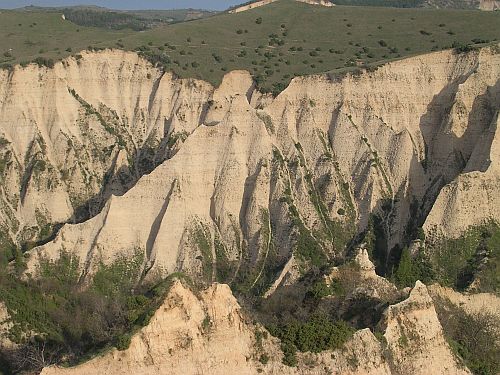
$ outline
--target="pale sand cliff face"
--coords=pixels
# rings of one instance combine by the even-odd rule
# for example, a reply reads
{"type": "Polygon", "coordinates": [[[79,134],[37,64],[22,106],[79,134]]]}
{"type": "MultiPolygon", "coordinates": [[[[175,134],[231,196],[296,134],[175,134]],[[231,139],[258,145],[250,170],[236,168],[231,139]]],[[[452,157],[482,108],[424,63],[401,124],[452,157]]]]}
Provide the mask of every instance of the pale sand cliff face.
{"type": "MultiPolygon", "coordinates": [[[[231,72],[218,89],[197,80],[178,80],[168,74],[162,75],[132,53],[109,51],[84,55],[80,62],[71,59],[49,70],[32,66],[9,73],[2,71],[0,134],[7,142],[8,166],[2,192],[2,221],[16,242],[28,236],[33,226],[69,220],[80,203],[96,195],[103,200],[112,194],[123,194],[129,181],[117,173],[102,192],[102,182],[115,172],[137,175],[129,160],[139,157],[146,144],[156,152],[155,156],[162,164],[121,197],[112,196],[98,215],[82,224],[64,226],[53,242],[36,249],[28,261],[32,271],[39,255],[55,258],[62,249],[71,249],[89,269],[96,254],[108,263],[120,255],[139,251],[145,254],[145,267],[169,272],[200,269],[190,234],[200,222],[208,229],[211,239],[218,235],[225,243],[229,259],[240,260],[241,240],[248,244],[254,260],[265,255],[266,246],[260,232],[263,212],[268,212],[280,244],[279,258],[283,266],[290,257],[290,231],[286,205],[278,201],[288,190],[307,228],[327,231],[325,219],[348,221],[336,212],[354,203],[351,219],[363,229],[371,212],[380,210],[383,200],[394,198],[389,246],[398,242],[411,215],[410,204],[414,200],[424,203],[422,211],[431,210],[424,227],[427,231],[435,230],[453,237],[488,219],[499,219],[497,143],[499,55],[492,49],[463,55],[441,52],[384,65],[374,72],[333,81],[321,76],[298,78],[274,100],[260,98],[247,72],[231,72]],[[316,186],[321,185],[320,197],[328,211],[318,210],[310,196],[309,175],[316,186]],[[183,134],[187,141],[178,140],[168,155],[163,146],[175,134],[183,134]],[[279,154],[297,164],[278,166],[279,154]],[[444,184],[434,205],[433,198],[444,184]],[[42,160],[45,168],[36,168],[42,160]]],[[[336,253],[331,245],[323,244],[326,253],[336,253]]]]}
{"type": "Polygon", "coordinates": [[[486,11],[495,11],[500,9],[500,1],[496,0],[480,0],[479,9],[486,11]]]}
{"type": "Polygon", "coordinates": [[[334,4],[328,0],[296,0],[310,5],[316,5],[328,7],[332,7],[336,5],[334,4]]]}
{"type": "Polygon", "coordinates": [[[263,6],[274,2],[278,0],[259,0],[261,1],[256,1],[250,4],[238,7],[229,11],[229,13],[237,13],[249,10],[263,6]]]}
{"type": "Polygon", "coordinates": [[[384,336],[387,340],[392,361],[402,374],[413,374],[417,375],[434,374],[470,374],[469,370],[462,367],[451,351],[444,337],[443,330],[440,324],[431,298],[425,285],[418,281],[407,300],[388,308],[381,323],[385,328],[384,336]]]}
{"type": "MultiPolygon", "coordinates": [[[[18,69],[4,80],[0,128],[11,148],[12,159],[2,196],[4,220],[18,222],[18,237],[45,212],[48,222],[67,220],[75,209],[70,200],[99,193],[99,184],[108,170],[107,164],[113,159],[125,169],[135,168],[127,163],[147,141],[156,144],[158,155],[171,134],[186,134],[185,143],[179,139],[168,155],[155,156],[165,161],[121,196],[111,196],[100,213],[79,225],[65,224],[53,241],[32,251],[27,263],[32,273],[40,255],[55,259],[63,248],[75,253],[89,273],[96,261],[112,262],[117,256],[140,252],[146,257],[144,267],[166,273],[181,270],[196,274],[201,272],[200,254],[191,233],[202,228],[211,242],[220,237],[230,260],[240,261],[242,246],[246,247],[254,264],[267,256],[267,244],[261,230],[270,219],[273,237],[279,245],[276,261],[284,266],[291,258],[292,237],[287,204],[281,199],[288,194],[307,229],[328,233],[328,219],[364,230],[371,212],[382,212],[383,201],[395,199],[390,207],[389,248],[400,241],[411,217],[431,211],[423,227],[428,231],[437,231],[451,237],[461,235],[469,226],[500,217],[498,201],[497,125],[500,56],[493,47],[465,55],[441,52],[387,64],[374,71],[333,81],[324,76],[296,78],[274,101],[255,92],[248,72],[230,72],[218,90],[196,80],[178,80],[167,74],[162,76],[132,53],[109,51],[84,55],[80,62],[70,60],[52,70],[34,68],[18,69]],[[82,114],[82,106],[68,88],[95,108],[109,108],[118,124],[125,124],[123,137],[110,134],[95,117],[82,114]],[[37,148],[36,157],[46,161],[46,168],[35,177],[23,162],[35,143],[45,145],[37,148]],[[82,151],[90,141],[97,151],[107,147],[110,155],[94,157],[82,151]],[[29,176],[24,199],[19,199],[19,184],[29,176]],[[315,189],[324,205],[316,206],[311,195],[315,189]],[[409,209],[413,201],[422,202],[419,212],[409,209]],[[35,89],[27,89],[33,80],[41,82],[35,89]],[[54,96],[59,99],[44,103],[43,98],[54,96]],[[26,96],[14,95],[20,90],[28,91],[26,96]],[[61,177],[70,172],[70,183],[61,177]],[[468,194],[475,199],[456,199],[468,194]]],[[[326,254],[338,254],[338,249],[318,238],[326,254]]]]}
{"type": "MultiPolygon", "coordinates": [[[[147,154],[149,148],[161,148],[160,144],[171,125],[178,132],[192,132],[199,124],[199,119],[212,89],[204,82],[174,80],[170,74],[163,75],[133,53],[116,52],[92,55],[84,52],[81,60],[70,59],[50,70],[32,65],[24,69],[19,67],[13,72],[1,71],[0,98],[0,136],[7,144],[0,151],[7,166],[1,189],[1,209],[0,229],[7,227],[14,243],[33,238],[33,228],[49,223],[65,222],[71,218],[79,206],[92,199],[96,200],[95,208],[90,204],[90,215],[95,215],[99,209],[99,203],[112,194],[121,194],[134,182],[133,176],[138,174],[140,154],[147,154]],[[136,166],[129,163],[136,158],[136,166]]],[[[158,153],[159,161],[166,157],[158,153]]]]}

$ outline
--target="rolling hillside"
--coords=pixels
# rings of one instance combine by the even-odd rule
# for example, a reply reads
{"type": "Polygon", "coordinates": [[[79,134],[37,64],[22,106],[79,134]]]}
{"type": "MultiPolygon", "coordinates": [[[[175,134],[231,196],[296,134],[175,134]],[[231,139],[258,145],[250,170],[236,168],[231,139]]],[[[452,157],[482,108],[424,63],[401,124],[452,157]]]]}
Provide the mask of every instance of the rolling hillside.
{"type": "Polygon", "coordinates": [[[61,18],[59,14],[5,11],[0,14],[0,64],[6,67],[18,63],[27,63],[39,57],[42,64],[48,59],[56,60],[72,54],[76,56],[81,49],[115,48],[139,51],[141,55],[182,77],[193,77],[203,79],[217,85],[228,70],[241,69],[249,70],[264,91],[280,92],[294,76],[323,72],[341,72],[365,66],[371,66],[408,56],[470,44],[486,43],[500,39],[500,14],[493,12],[423,9],[374,8],[338,6],[329,8],[314,6],[293,1],[282,0],[265,6],[235,14],[222,14],[200,20],[159,27],[142,32],[128,30],[115,30],[78,26],[61,18]]]}

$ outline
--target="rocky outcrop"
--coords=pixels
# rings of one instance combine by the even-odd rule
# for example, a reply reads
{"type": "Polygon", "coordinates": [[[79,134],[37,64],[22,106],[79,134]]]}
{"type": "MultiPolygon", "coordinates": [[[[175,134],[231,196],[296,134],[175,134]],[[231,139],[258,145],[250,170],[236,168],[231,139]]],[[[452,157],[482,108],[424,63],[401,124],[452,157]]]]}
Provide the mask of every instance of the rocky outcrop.
{"type": "Polygon", "coordinates": [[[350,267],[334,267],[329,275],[325,276],[325,282],[329,285],[337,281],[344,285],[345,291],[348,295],[346,298],[347,301],[360,295],[366,296],[370,298],[388,301],[400,298],[405,294],[398,291],[396,286],[386,279],[376,274],[375,270],[375,266],[370,259],[367,249],[359,248],[353,260],[353,265],[350,267]]]}
{"type": "Polygon", "coordinates": [[[260,95],[247,72],[230,72],[218,89],[197,80],[180,80],[155,70],[132,53],[105,51],[57,64],[54,69],[18,68],[3,82],[4,102],[0,128],[11,158],[37,165],[39,159],[48,160],[44,171],[38,173],[39,184],[34,184],[33,170],[12,160],[5,173],[3,218],[14,238],[37,221],[37,212],[46,212],[46,222],[64,221],[75,212],[74,191],[84,198],[96,193],[105,176],[114,176],[115,183],[106,185],[103,209],[87,222],[65,225],[52,241],[32,251],[28,260],[29,272],[34,272],[40,256],[54,258],[64,249],[69,249],[80,258],[82,270],[88,275],[99,262],[111,263],[118,256],[141,252],[144,257],[144,274],[154,270],[167,274],[179,269],[207,280],[234,281],[267,291],[293,257],[298,266],[343,255],[346,243],[358,232],[364,231],[372,214],[380,216],[388,250],[408,240],[407,236],[427,217],[424,227],[430,234],[436,228],[450,237],[483,220],[498,219],[495,157],[497,132],[499,60],[498,48],[492,47],[464,54],[445,51],[386,64],[374,71],[340,77],[314,76],[297,78],[275,99],[260,95]],[[132,174],[150,139],[155,170],[112,193],[120,173],[132,174]],[[457,209],[459,214],[448,217],[457,192],[449,186],[468,184],[475,199],[457,209]],[[96,152],[106,146],[110,155],[85,158],[80,150],[91,141],[96,152]],[[38,102],[54,91],[66,105],[38,102]],[[73,172],[69,183],[48,187],[68,170],[73,172]],[[11,124],[22,120],[29,132],[15,135],[11,124]],[[70,138],[72,146],[62,152],[60,140],[70,138]],[[33,103],[14,94],[27,89],[33,103]],[[32,91],[26,86],[36,78],[42,83],[32,91]],[[106,130],[110,122],[115,121],[118,133],[106,130]],[[313,255],[302,246],[312,244],[313,255]]]}
{"type": "Polygon", "coordinates": [[[24,68],[18,66],[12,72],[0,70],[0,164],[1,168],[0,201],[0,231],[15,244],[20,245],[30,241],[47,238],[51,233],[51,224],[85,220],[101,211],[104,203],[112,195],[122,195],[143,174],[149,172],[166,157],[165,146],[170,139],[188,134],[198,125],[212,89],[207,83],[193,80],[178,80],[170,74],[163,74],[134,53],[115,51],[95,54],[87,52],[59,63],[52,69],[30,65],[24,68]]]}
{"type": "Polygon", "coordinates": [[[470,371],[462,366],[451,351],[445,339],[444,334],[431,298],[425,285],[417,281],[408,299],[388,308],[381,324],[385,330],[384,336],[387,341],[387,346],[390,353],[390,360],[400,373],[407,374],[470,374],[470,371]]]}
{"type": "Polygon", "coordinates": [[[479,9],[486,11],[494,11],[500,9],[500,1],[496,0],[480,0],[479,9]]]}
{"type": "Polygon", "coordinates": [[[500,84],[495,67],[486,68],[492,75],[481,95],[476,91],[478,86],[476,80],[483,80],[474,75],[468,80],[460,85],[455,96],[455,101],[450,112],[450,118],[443,124],[446,128],[445,133],[457,139],[464,147],[458,156],[463,159],[464,168],[462,172],[457,178],[445,185],[439,194],[424,224],[424,228],[427,233],[435,232],[446,238],[456,238],[463,234],[465,229],[483,224],[491,220],[497,220],[500,216],[500,134],[498,130],[500,122],[499,114],[500,106],[500,84]],[[469,144],[468,134],[473,134],[476,142],[469,144]],[[473,91],[478,95],[470,96],[473,91]]]}
{"type": "Polygon", "coordinates": [[[151,319],[150,323],[133,337],[129,348],[122,352],[115,350],[101,357],[96,358],[83,365],[71,369],[47,368],[41,374],[115,374],[119,373],[150,374],[166,373],[177,374],[194,374],[198,373],[209,374],[235,373],[250,374],[254,373],[257,366],[254,360],[249,361],[254,350],[254,333],[250,324],[246,323],[235,299],[227,286],[217,284],[206,290],[198,297],[176,280],[164,302],[151,319]]]}
{"type": "Polygon", "coordinates": [[[287,367],[281,363],[281,352],[277,341],[267,335],[261,335],[264,339],[256,339],[255,332],[265,330],[246,319],[227,285],[216,284],[197,295],[177,281],[173,285],[164,302],[152,318],[149,324],[133,336],[129,348],[123,351],[113,350],[84,364],[71,368],[48,367],[43,370],[41,375],[90,374],[113,374],[122,373],[147,374],[167,373],[172,374],[225,374],[234,373],[253,374],[257,373],[272,374],[372,374],[469,374],[468,370],[458,366],[446,343],[430,297],[425,286],[418,282],[407,300],[388,308],[384,319],[386,343],[378,341],[369,329],[360,330],[348,341],[343,349],[334,352],[328,351],[319,354],[305,353],[298,355],[298,367],[287,367]],[[264,364],[258,360],[264,352],[270,360],[264,364]]]}
{"type": "Polygon", "coordinates": [[[9,313],[4,303],[0,301],[0,348],[11,348],[16,346],[11,340],[9,336],[9,331],[12,326],[11,318],[9,313]]]}
{"type": "Polygon", "coordinates": [[[296,0],[310,5],[316,5],[328,7],[332,7],[336,5],[331,2],[332,1],[326,0],[296,0]]]}
{"type": "Polygon", "coordinates": [[[259,0],[257,1],[253,1],[248,4],[240,6],[237,7],[229,10],[229,13],[237,13],[249,10],[263,6],[274,2],[278,0],[259,0]]]}
{"type": "Polygon", "coordinates": [[[437,284],[429,285],[429,293],[437,304],[442,300],[446,301],[464,310],[468,315],[483,314],[488,314],[494,317],[500,323],[500,297],[496,295],[488,293],[479,293],[463,294],[450,288],[444,287],[437,284]]]}
{"type": "Polygon", "coordinates": [[[255,325],[245,318],[237,302],[227,285],[216,284],[197,295],[177,281],[172,287],[165,301],[155,314],[148,325],[134,335],[129,348],[121,352],[115,349],[82,365],[67,369],[52,367],[43,370],[41,374],[115,374],[119,373],[150,374],[166,373],[173,374],[228,374],[232,373],[253,374],[258,372],[272,374],[286,373],[295,374],[316,374],[320,371],[330,370],[334,374],[388,374],[388,368],[382,357],[381,345],[369,330],[364,330],[357,333],[347,345],[344,351],[310,356],[305,354],[300,356],[298,369],[287,367],[281,363],[281,353],[275,340],[270,338],[257,340],[255,334],[264,329],[255,325]],[[264,352],[271,359],[265,365],[257,360],[264,352]],[[359,363],[353,364],[352,358],[359,358],[359,363]]]}

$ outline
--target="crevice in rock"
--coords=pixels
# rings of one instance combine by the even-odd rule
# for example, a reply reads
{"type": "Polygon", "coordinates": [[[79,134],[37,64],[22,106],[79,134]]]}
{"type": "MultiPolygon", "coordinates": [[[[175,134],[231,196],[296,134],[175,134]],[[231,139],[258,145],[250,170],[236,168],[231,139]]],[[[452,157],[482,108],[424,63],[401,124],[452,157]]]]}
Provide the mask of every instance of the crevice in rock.
{"type": "Polygon", "coordinates": [[[148,104],[148,113],[151,113],[152,105],[153,107],[154,100],[156,97],[157,92],[162,79],[164,77],[165,73],[165,71],[161,71],[161,73],[159,77],[154,81],[149,97],[148,104]]]}
{"type": "Polygon", "coordinates": [[[153,248],[159,231],[164,217],[169,205],[172,194],[178,183],[179,182],[175,179],[172,183],[169,191],[159,212],[152,225],[148,238],[146,242],[146,256],[145,265],[143,273],[143,278],[154,265],[156,256],[153,252],[153,248]]]}

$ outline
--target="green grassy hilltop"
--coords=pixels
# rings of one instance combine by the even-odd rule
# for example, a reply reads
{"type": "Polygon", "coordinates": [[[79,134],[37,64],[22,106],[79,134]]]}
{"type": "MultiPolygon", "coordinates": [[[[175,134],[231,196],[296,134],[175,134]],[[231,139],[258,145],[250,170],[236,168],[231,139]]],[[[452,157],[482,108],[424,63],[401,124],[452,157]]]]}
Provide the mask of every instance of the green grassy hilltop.
{"type": "Polygon", "coordinates": [[[153,62],[158,63],[184,77],[197,77],[217,85],[226,72],[235,69],[248,69],[256,78],[261,88],[277,92],[284,88],[293,76],[330,71],[341,71],[358,66],[371,65],[406,56],[455,47],[492,42],[500,39],[500,13],[469,10],[365,7],[338,6],[330,8],[309,5],[288,0],[283,0],[260,8],[235,14],[224,13],[203,19],[157,27],[146,31],[116,30],[78,26],[66,20],[56,13],[4,11],[0,15],[0,64],[5,65],[31,61],[38,57],[55,60],[88,48],[119,48],[138,51],[153,62]]]}

